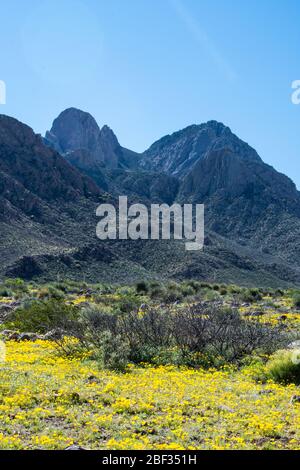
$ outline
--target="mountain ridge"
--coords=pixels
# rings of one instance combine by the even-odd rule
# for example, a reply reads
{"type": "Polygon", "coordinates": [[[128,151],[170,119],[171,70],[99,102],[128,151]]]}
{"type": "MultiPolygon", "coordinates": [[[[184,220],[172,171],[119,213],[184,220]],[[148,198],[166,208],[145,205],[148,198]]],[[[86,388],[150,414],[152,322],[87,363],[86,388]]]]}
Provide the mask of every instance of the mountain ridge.
{"type": "Polygon", "coordinates": [[[292,180],[265,163],[253,148],[234,134],[229,127],[218,121],[209,121],[202,124],[194,124],[161,138],[155,142],[144,152],[136,156],[136,165],[125,168],[117,164],[117,169],[102,167],[92,171],[80,163],[73,160],[73,164],[85,172],[108,191],[116,195],[126,191],[134,197],[145,197],[144,182],[150,189],[147,193],[147,198],[169,203],[174,202],[206,203],[208,227],[222,235],[228,236],[239,241],[249,241],[252,237],[258,246],[266,235],[266,229],[260,235],[262,220],[266,212],[269,223],[269,230],[278,227],[278,219],[283,218],[288,214],[295,219],[296,232],[299,230],[300,206],[300,194],[292,180]],[[168,196],[166,201],[163,196],[163,187],[168,196]],[[160,191],[153,191],[158,186],[162,187],[160,191]]]}
{"type": "Polygon", "coordinates": [[[2,264],[0,274],[33,278],[52,279],[60,275],[73,278],[84,277],[92,281],[105,279],[119,282],[144,278],[195,278],[248,284],[275,285],[300,284],[300,238],[299,193],[291,180],[264,163],[255,150],[232,133],[228,127],[215,121],[189,126],[157,141],[140,155],[122,147],[112,130],[107,125],[100,128],[92,116],[72,107],[59,115],[49,132],[43,139],[26,126],[13,118],[0,116],[0,215],[2,264]],[[95,209],[100,202],[114,202],[118,195],[128,195],[130,202],[155,203],[204,203],[206,207],[206,233],[204,251],[197,253],[187,253],[181,241],[114,241],[100,242],[95,235],[96,222],[95,209]]]}

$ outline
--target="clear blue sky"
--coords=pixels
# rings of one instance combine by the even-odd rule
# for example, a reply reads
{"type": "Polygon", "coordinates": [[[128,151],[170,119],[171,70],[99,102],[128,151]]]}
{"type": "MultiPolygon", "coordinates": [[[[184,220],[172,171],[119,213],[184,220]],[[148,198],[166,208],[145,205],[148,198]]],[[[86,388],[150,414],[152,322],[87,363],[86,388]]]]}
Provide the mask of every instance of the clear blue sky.
{"type": "Polygon", "coordinates": [[[106,122],[116,133],[121,144],[136,151],[142,151],[158,138],[193,123],[199,123],[212,119],[224,122],[239,136],[254,147],[265,161],[292,178],[300,189],[300,107],[291,104],[291,82],[300,78],[300,0],[44,0],[1,0],[0,52],[0,80],[5,80],[7,87],[7,105],[0,105],[0,113],[11,115],[30,125],[37,132],[42,133],[49,129],[54,118],[65,108],[73,106],[89,111],[102,126],[106,122]]]}

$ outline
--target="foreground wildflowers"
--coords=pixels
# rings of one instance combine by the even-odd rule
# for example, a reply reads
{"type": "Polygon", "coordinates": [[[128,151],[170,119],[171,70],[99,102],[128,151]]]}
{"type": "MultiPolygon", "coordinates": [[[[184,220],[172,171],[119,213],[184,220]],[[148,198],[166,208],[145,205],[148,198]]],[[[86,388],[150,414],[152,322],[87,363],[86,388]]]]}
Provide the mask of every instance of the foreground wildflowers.
{"type": "Polygon", "coordinates": [[[294,384],[286,387],[272,383],[262,384],[255,382],[253,368],[249,367],[239,371],[228,369],[220,371],[208,371],[183,369],[179,370],[174,367],[142,368],[130,367],[126,375],[99,370],[96,363],[85,358],[67,359],[58,356],[52,343],[44,341],[32,342],[7,342],[6,362],[0,363],[0,449],[62,449],[74,443],[90,449],[289,449],[300,449],[300,404],[291,402],[291,397],[300,391],[294,384]]]}

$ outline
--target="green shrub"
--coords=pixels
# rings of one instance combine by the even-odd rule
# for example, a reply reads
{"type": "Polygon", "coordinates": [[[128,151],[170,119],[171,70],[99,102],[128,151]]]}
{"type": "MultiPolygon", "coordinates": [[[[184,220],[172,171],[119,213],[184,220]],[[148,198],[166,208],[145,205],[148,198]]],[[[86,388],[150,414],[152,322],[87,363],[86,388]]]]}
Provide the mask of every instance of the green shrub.
{"type": "Polygon", "coordinates": [[[210,284],[206,282],[201,282],[200,285],[201,288],[213,289],[212,288],[211,284],[210,284]]]}
{"type": "Polygon", "coordinates": [[[168,304],[180,301],[184,298],[183,297],[181,290],[179,288],[177,289],[171,289],[166,292],[162,297],[162,300],[166,303],[168,304]]]}
{"type": "Polygon", "coordinates": [[[233,294],[237,294],[241,293],[242,289],[241,287],[233,285],[231,285],[227,287],[229,293],[233,294]]]}
{"type": "Polygon", "coordinates": [[[280,297],[284,296],[284,292],[283,290],[278,288],[277,290],[276,288],[275,295],[280,297]]]}
{"type": "Polygon", "coordinates": [[[245,289],[241,292],[240,297],[240,299],[244,302],[252,303],[253,302],[257,301],[262,300],[262,296],[259,290],[260,289],[252,288],[250,289],[245,289]]]}
{"type": "Polygon", "coordinates": [[[141,303],[141,299],[139,296],[130,294],[132,295],[127,295],[122,298],[117,302],[116,303],[115,308],[116,312],[126,313],[137,309],[141,303]]]}
{"type": "Polygon", "coordinates": [[[300,293],[296,294],[295,294],[293,298],[293,303],[294,307],[298,309],[299,307],[300,309],[300,293]]]}
{"type": "Polygon", "coordinates": [[[183,285],[181,288],[181,293],[183,297],[195,296],[193,295],[195,295],[197,291],[195,290],[193,286],[189,285],[183,285]]]}
{"type": "Polygon", "coordinates": [[[300,352],[295,351],[291,350],[281,350],[274,354],[266,365],[266,375],[272,379],[276,382],[284,384],[288,384],[293,383],[299,385],[300,383],[300,352]]]}
{"type": "Polygon", "coordinates": [[[10,290],[4,287],[1,287],[0,290],[0,297],[11,297],[13,296],[13,292],[10,290]]]}
{"type": "Polygon", "coordinates": [[[206,290],[205,290],[203,294],[204,294],[203,296],[206,301],[212,301],[216,300],[220,297],[219,292],[212,289],[213,290],[208,290],[210,289],[206,290]]]}
{"type": "Polygon", "coordinates": [[[19,278],[9,278],[5,280],[5,285],[9,287],[16,288],[20,288],[25,287],[25,281],[19,278]]]}
{"type": "Polygon", "coordinates": [[[28,286],[22,279],[16,278],[14,279],[6,279],[4,283],[5,287],[9,288],[9,290],[13,291],[16,293],[28,293],[29,291],[28,286]]]}
{"type": "Polygon", "coordinates": [[[149,286],[151,289],[154,288],[161,286],[161,285],[157,280],[153,280],[149,282],[149,286]]]}
{"type": "Polygon", "coordinates": [[[117,323],[118,315],[115,313],[109,313],[101,306],[91,305],[81,310],[80,315],[80,320],[83,326],[84,334],[87,338],[90,343],[97,344],[103,340],[101,336],[104,331],[109,331],[113,333],[113,334],[117,334],[117,323]]]}
{"type": "MultiPolygon", "coordinates": [[[[182,284],[182,286],[188,286],[192,287],[195,292],[198,292],[203,286],[201,285],[203,284],[198,281],[193,280],[189,280],[182,284]]],[[[207,287],[206,285],[205,287],[207,287]]]]}
{"type": "Polygon", "coordinates": [[[129,351],[129,347],[127,342],[118,335],[113,335],[109,330],[102,332],[99,343],[99,347],[94,354],[94,358],[98,361],[100,366],[107,369],[114,370],[122,372],[126,369],[128,363],[129,351]]]}
{"type": "Polygon", "coordinates": [[[146,293],[144,294],[148,293],[149,289],[148,283],[145,281],[141,281],[136,284],[136,292],[139,293],[146,293]]]}
{"type": "Polygon", "coordinates": [[[171,347],[175,346],[176,342],[173,337],[172,330],[173,320],[169,310],[166,311],[161,309],[153,310],[146,310],[142,315],[133,312],[119,317],[118,327],[120,335],[127,340],[130,347],[130,360],[136,363],[145,362],[152,363],[160,350],[160,355],[171,347]]]}
{"type": "Polygon", "coordinates": [[[160,298],[160,299],[165,295],[166,291],[167,290],[163,287],[159,285],[153,285],[155,286],[151,286],[150,291],[150,296],[152,299],[156,299],[160,298]]]}
{"type": "Polygon", "coordinates": [[[132,296],[136,295],[136,289],[130,286],[120,286],[122,287],[118,287],[115,291],[115,294],[123,296],[132,296]]]}
{"type": "Polygon", "coordinates": [[[78,309],[72,305],[67,305],[63,302],[52,299],[45,301],[34,301],[23,308],[18,308],[14,313],[12,319],[12,326],[20,331],[44,333],[52,329],[57,328],[67,329],[78,319],[78,309]]]}
{"type": "Polygon", "coordinates": [[[62,290],[58,289],[55,287],[50,285],[50,286],[43,287],[38,293],[37,297],[42,300],[45,299],[51,299],[60,300],[64,299],[65,296],[62,290]]]}

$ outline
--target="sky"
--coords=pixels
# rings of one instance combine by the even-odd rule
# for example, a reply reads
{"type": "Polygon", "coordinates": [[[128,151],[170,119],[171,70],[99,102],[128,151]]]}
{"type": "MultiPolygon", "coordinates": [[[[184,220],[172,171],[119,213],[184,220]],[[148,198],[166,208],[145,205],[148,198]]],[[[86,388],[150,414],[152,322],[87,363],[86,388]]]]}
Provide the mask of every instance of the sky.
{"type": "Polygon", "coordinates": [[[194,123],[199,124],[212,119],[223,122],[235,133],[257,150],[264,161],[292,178],[300,190],[300,106],[292,103],[292,82],[300,79],[300,0],[49,0],[0,0],[0,79],[6,83],[6,104],[0,104],[0,113],[10,115],[31,126],[35,132],[44,134],[61,111],[72,106],[88,111],[94,116],[100,126],[107,124],[113,129],[122,145],[136,151],[143,151],[159,138],[194,123]]]}

